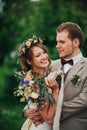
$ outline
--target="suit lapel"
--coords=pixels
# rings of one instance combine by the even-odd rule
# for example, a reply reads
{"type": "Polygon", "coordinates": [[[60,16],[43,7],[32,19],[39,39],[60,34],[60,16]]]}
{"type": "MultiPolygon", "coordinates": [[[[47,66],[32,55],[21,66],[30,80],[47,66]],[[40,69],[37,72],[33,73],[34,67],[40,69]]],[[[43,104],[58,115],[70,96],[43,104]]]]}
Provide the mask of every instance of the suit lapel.
{"type": "Polygon", "coordinates": [[[73,75],[78,74],[78,73],[82,68],[83,70],[84,65],[83,67],[84,62],[84,58],[82,58],[78,63],[71,68],[66,76],[64,84],[64,90],[68,85],[70,81],[71,83],[71,80],[73,76],[73,75]]]}

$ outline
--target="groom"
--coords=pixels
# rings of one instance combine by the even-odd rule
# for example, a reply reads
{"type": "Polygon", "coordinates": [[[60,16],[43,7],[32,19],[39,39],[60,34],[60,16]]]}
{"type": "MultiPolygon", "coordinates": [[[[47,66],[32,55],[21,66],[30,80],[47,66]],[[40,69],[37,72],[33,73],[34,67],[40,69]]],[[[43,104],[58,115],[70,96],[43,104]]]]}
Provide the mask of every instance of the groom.
{"type": "MultiPolygon", "coordinates": [[[[52,62],[52,71],[55,71],[59,67],[63,69],[64,73],[64,95],[62,109],[60,121],[60,130],[78,130],[76,129],[83,130],[87,130],[87,59],[83,57],[81,51],[80,52],[80,47],[83,42],[84,39],[82,30],[81,29],[76,23],[69,22],[65,22],[58,26],[56,30],[57,34],[56,38],[57,44],[56,48],[57,48],[60,58],[61,59],[52,62]]],[[[53,130],[57,130],[57,120],[55,120],[58,116],[56,112],[53,124],[53,130]]],[[[49,86],[52,86],[52,77],[51,79],[49,75],[46,81],[49,86]]],[[[26,116],[30,118],[30,117],[27,111],[25,113],[26,116]]],[[[58,111],[58,106],[56,110],[57,111],[58,111]]],[[[39,115],[38,118],[39,120],[39,115]]]]}

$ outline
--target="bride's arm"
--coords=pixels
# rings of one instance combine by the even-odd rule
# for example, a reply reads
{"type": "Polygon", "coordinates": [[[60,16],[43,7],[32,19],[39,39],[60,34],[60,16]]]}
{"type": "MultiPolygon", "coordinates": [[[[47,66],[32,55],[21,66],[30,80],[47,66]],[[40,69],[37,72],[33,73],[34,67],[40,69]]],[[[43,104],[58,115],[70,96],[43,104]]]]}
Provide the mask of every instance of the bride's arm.
{"type": "Polygon", "coordinates": [[[45,122],[49,123],[47,124],[52,124],[53,122],[54,117],[56,109],[58,99],[59,87],[56,81],[55,82],[54,84],[51,84],[50,88],[52,88],[52,94],[55,101],[55,103],[54,104],[50,103],[49,105],[48,99],[46,99],[44,108],[40,107],[39,108],[41,114],[45,122]]]}

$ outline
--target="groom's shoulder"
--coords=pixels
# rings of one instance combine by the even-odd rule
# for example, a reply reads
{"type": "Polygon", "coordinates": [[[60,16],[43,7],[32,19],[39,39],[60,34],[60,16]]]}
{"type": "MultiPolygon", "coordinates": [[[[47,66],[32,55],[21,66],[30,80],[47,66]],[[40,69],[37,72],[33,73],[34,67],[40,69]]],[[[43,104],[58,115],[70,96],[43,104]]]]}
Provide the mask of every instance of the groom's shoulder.
{"type": "Polygon", "coordinates": [[[87,57],[84,58],[85,62],[87,62],[87,57]]]}
{"type": "Polygon", "coordinates": [[[83,57],[82,60],[82,62],[87,64],[87,57],[83,57]]]}
{"type": "Polygon", "coordinates": [[[51,60],[51,64],[53,65],[58,64],[60,64],[60,59],[56,59],[58,60],[51,60]]]}
{"type": "Polygon", "coordinates": [[[56,59],[58,60],[52,60],[51,63],[52,71],[54,71],[59,68],[61,68],[61,64],[60,59],[56,59]]]}

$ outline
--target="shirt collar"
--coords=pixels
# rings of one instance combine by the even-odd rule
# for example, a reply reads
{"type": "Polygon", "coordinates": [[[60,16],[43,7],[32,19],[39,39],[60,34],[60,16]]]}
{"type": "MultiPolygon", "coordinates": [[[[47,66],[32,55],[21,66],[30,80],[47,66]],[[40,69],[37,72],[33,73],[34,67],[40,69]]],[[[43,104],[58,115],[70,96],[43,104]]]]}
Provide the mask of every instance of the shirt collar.
{"type": "Polygon", "coordinates": [[[79,62],[82,57],[83,57],[82,54],[83,53],[79,53],[78,55],[72,58],[73,60],[74,65],[78,62],[79,62]]]}

